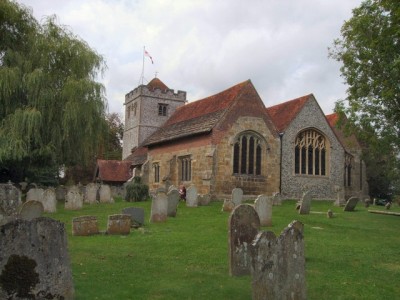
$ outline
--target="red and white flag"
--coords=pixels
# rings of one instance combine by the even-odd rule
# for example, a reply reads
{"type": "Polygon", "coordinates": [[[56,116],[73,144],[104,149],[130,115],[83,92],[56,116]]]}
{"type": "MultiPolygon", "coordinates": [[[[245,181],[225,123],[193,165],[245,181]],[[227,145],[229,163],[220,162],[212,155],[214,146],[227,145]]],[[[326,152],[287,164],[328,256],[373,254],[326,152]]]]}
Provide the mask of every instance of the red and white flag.
{"type": "Polygon", "coordinates": [[[152,57],[145,49],[144,51],[144,55],[150,58],[150,59],[153,65],[154,63],[152,57]]]}

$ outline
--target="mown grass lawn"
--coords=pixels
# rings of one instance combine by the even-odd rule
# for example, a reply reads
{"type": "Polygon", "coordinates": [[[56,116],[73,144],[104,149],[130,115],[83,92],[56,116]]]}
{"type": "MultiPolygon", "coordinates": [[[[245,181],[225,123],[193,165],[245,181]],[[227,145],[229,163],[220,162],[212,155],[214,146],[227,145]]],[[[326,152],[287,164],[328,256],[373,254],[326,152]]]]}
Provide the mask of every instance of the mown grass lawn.
{"type": "MultiPolygon", "coordinates": [[[[180,202],[177,218],[170,218],[164,223],[149,223],[151,201],[132,203],[119,200],[113,204],[85,205],[81,211],[66,211],[59,205],[57,214],[46,215],[65,223],[68,235],[69,251],[71,259],[76,299],[251,299],[251,276],[230,277],[228,273],[228,213],[221,212],[222,202],[214,202],[209,206],[189,208],[180,202]],[[107,215],[120,213],[122,208],[131,206],[144,207],[147,222],[144,227],[138,230],[132,229],[129,236],[100,235],[88,237],[76,237],[71,234],[73,217],[85,215],[94,215],[98,217],[100,230],[106,230],[107,215]]],[[[342,208],[333,206],[332,202],[313,201],[310,215],[299,215],[295,209],[295,201],[284,201],[282,206],[273,206],[273,226],[265,228],[279,234],[291,221],[296,219],[304,223],[307,293],[308,299],[400,299],[400,286],[398,282],[400,275],[400,217],[369,213],[359,202],[355,212],[344,212],[342,208]],[[325,214],[329,208],[334,211],[334,218],[328,219],[325,214]]],[[[400,206],[393,205],[391,211],[400,213],[400,206]]],[[[368,209],[385,209],[376,206],[368,209]]]]}

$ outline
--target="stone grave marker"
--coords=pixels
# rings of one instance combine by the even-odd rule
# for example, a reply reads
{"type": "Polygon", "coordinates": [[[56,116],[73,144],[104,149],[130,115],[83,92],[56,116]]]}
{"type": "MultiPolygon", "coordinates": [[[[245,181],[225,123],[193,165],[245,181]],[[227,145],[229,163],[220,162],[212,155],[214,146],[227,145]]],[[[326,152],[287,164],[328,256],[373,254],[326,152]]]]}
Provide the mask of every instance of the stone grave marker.
{"type": "Polygon", "coordinates": [[[131,223],[131,217],[130,215],[120,214],[114,214],[116,215],[112,215],[108,216],[107,231],[108,234],[117,234],[126,235],[130,233],[131,223]]]}
{"type": "Polygon", "coordinates": [[[233,202],[235,206],[242,204],[243,194],[243,190],[240,188],[234,188],[232,191],[232,202],[233,202]]]}
{"type": "Polygon", "coordinates": [[[144,210],[143,208],[133,207],[127,207],[129,208],[125,208],[122,210],[122,214],[125,214],[130,215],[131,219],[132,223],[131,221],[133,227],[139,227],[143,225],[144,225],[144,210]]]}
{"type": "Polygon", "coordinates": [[[333,212],[330,208],[327,212],[327,218],[330,218],[328,219],[333,218],[333,212]]]}
{"type": "Polygon", "coordinates": [[[198,205],[201,206],[206,206],[210,204],[211,200],[211,195],[209,194],[199,194],[198,197],[198,205]]]}
{"type": "Polygon", "coordinates": [[[180,200],[180,195],[178,190],[176,189],[170,189],[168,193],[167,194],[168,207],[167,212],[167,216],[170,217],[176,217],[177,212],[177,208],[180,200]]]}
{"type": "Polygon", "coordinates": [[[30,221],[21,219],[14,220],[5,224],[0,227],[0,299],[62,299],[69,300],[74,299],[74,290],[71,267],[67,246],[67,237],[63,223],[49,218],[40,217],[30,221]]]}
{"type": "Polygon", "coordinates": [[[39,200],[38,201],[42,202],[44,208],[44,212],[53,213],[55,213],[57,209],[57,202],[55,190],[52,188],[46,188],[48,189],[44,190],[42,198],[39,200]]]}
{"type": "Polygon", "coordinates": [[[103,184],[100,187],[99,191],[100,199],[100,203],[114,203],[114,201],[111,195],[111,190],[109,185],[103,184]]]}
{"type": "Polygon", "coordinates": [[[65,200],[66,195],[67,191],[67,189],[63,186],[60,186],[56,187],[55,191],[56,193],[56,197],[57,201],[61,201],[65,200]]]}
{"type": "Polygon", "coordinates": [[[22,204],[20,191],[10,183],[5,183],[7,184],[0,184],[0,207],[6,216],[10,216],[15,215],[18,213],[18,209],[21,204],[22,204]]]}
{"type": "Polygon", "coordinates": [[[41,217],[44,211],[44,207],[42,203],[42,202],[34,200],[30,200],[23,203],[23,204],[20,209],[19,216],[21,218],[29,221],[35,218],[41,217]]]}
{"type": "Polygon", "coordinates": [[[259,195],[255,201],[254,203],[254,207],[260,219],[260,225],[263,226],[272,226],[272,200],[271,198],[266,196],[267,195],[259,195]]]}
{"type": "Polygon", "coordinates": [[[251,265],[252,281],[252,299],[258,300],[265,299],[293,299],[306,300],[306,294],[305,263],[303,229],[303,223],[294,220],[288,227],[284,229],[280,236],[276,237],[274,233],[269,231],[259,233],[252,243],[252,261],[251,265]]]}
{"type": "Polygon", "coordinates": [[[233,203],[231,199],[225,199],[223,204],[222,211],[229,212],[230,212],[235,208],[235,204],[233,203]]]}
{"type": "Polygon", "coordinates": [[[308,191],[304,193],[302,198],[299,210],[299,214],[309,214],[310,212],[311,204],[312,196],[311,198],[311,193],[312,192],[308,191]]]}
{"type": "Polygon", "coordinates": [[[77,217],[73,218],[72,223],[72,234],[75,236],[88,236],[92,235],[97,234],[99,233],[99,229],[97,217],[95,216],[79,216],[81,217],[77,217]]]}
{"type": "Polygon", "coordinates": [[[95,183],[89,183],[86,187],[85,199],[85,203],[93,204],[97,203],[97,197],[98,191],[99,189],[97,184],[95,183]]]}
{"type": "Polygon", "coordinates": [[[34,200],[38,201],[42,201],[44,193],[44,189],[40,188],[32,188],[27,192],[26,197],[26,201],[34,200]]]}
{"type": "Polygon", "coordinates": [[[165,222],[167,219],[168,205],[168,201],[167,196],[165,192],[165,190],[159,190],[155,197],[154,196],[152,200],[151,211],[150,222],[165,222]]]}
{"type": "Polygon", "coordinates": [[[74,188],[72,188],[68,190],[68,191],[65,198],[65,209],[68,210],[78,210],[82,209],[83,203],[83,198],[81,194],[78,189],[74,188]]]}
{"type": "Polygon", "coordinates": [[[354,211],[357,204],[359,200],[359,198],[357,197],[352,197],[348,199],[344,208],[344,211],[354,211]]]}
{"type": "Polygon", "coordinates": [[[282,205],[282,198],[281,194],[277,192],[278,193],[274,193],[272,198],[273,206],[278,206],[282,205]]]}
{"type": "Polygon", "coordinates": [[[229,275],[234,276],[249,275],[251,268],[251,243],[258,233],[260,226],[260,220],[258,215],[253,206],[246,204],[241,204],[234,209],[231,214],[228,221],[229,233],[228,232],[229,240],[229,275]]]}
{"type": "Polygon", "coordinates": [[[188,187],[186,191],[186,206],[191,207],[197,207],[198,205],[198,197],[197,188],[193,185],[192,185],[188,187]]]}

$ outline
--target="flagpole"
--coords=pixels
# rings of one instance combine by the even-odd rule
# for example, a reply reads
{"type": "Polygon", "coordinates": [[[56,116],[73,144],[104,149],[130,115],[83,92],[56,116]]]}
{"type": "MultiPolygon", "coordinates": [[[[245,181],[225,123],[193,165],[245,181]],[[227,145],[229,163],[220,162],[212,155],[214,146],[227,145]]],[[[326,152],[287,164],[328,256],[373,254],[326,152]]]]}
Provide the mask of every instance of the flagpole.
{"type": "Polygon", "coordinates": [[[140,82],[141,80],[140,84],[143,85],[144,77],[144,61],[145,57],[144,59],[145,55],[145,46],[143,46],[142,61],[142,71],[141,78],[140,82]]]}

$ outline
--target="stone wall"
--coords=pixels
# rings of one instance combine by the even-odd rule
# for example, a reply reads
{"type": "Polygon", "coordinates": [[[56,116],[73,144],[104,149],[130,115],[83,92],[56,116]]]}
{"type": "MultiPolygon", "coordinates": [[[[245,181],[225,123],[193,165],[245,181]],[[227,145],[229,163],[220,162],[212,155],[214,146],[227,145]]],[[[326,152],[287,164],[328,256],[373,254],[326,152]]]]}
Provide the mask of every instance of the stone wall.
{"type": "Polygon", "coordinates": [[[300,199],[304,190],[311,190],[313,199],[335,199],[336,195],[334,188],[335,185],[343,187],[344,165],[344,149],[329,125],[323,113],[315,99],[311,98],[291,123],[284,133],[282,140],[282,167],[281,194],[287,199],[300,199]],[[294,159],[295,140],[298,133],[307,128],[315,129],[324,134],[328,141],[327,150],[327,154],[329,158],[326,168],[327,176],[294,175],[294,159]]]}

